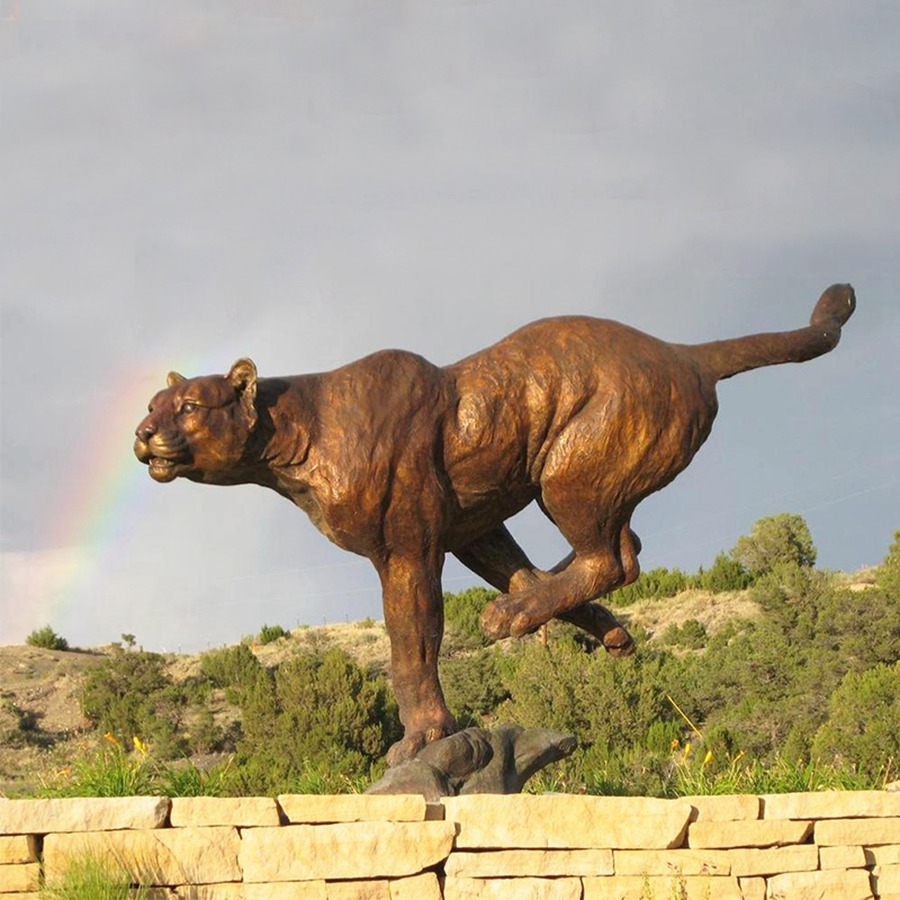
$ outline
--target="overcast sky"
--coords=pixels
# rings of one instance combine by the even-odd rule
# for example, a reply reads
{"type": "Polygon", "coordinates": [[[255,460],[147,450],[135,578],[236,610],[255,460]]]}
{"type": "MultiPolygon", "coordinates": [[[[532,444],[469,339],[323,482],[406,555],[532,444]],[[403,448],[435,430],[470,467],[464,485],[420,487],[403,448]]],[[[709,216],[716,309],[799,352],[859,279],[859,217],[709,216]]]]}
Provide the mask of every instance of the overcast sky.
{"type": "MultiPolygon", "coordinates": [[[[860,304],[835,352],[810,363],[751,372],[720,385],[721,412],[711,437],[687,471],[635,515],[644,568],[707,565],[763,516],[793,511],[806,517],[825,567],[848,570],[880,562],[900,521],[900,51],[900,3],[862,0],[658,2],[499,0],[495,2],[154,0],[2,0],[0,31],[0,298],[2,302],[2,497],[0,643],[16,642],[47,623],[74,644],[97,645],[132,632],[147,649],[190,650],[237,640],[265,623],[291,626],[381,616],[378,581],[367,562],[336,549],[288,502],[259,488],[154,483],[132,454],[133,431],[169,368],[191,375],[225,372],[239,355],[253,356],[263,376],[326,370],[383,347],[402,347],[447,364],[533,319],[565,312],[616,318],[670,340],[694,342],[804,325],[820,292],[833,281],[853,282],[860,304]]],[[[560,538],[536,513],[526,512],[511,524],[536,563],[549,566],[566,552],[560,538]]],[[[447,562],[444,588],[454,591],[479,582],[456,562],[447,562]]]]}

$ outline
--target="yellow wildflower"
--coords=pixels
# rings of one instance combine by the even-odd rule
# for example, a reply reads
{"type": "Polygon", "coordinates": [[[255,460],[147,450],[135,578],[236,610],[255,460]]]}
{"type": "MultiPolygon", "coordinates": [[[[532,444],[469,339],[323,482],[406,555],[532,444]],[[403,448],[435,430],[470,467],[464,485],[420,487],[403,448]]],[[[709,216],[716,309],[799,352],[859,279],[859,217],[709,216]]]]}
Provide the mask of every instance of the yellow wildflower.
{"type": "Polygon", "coordinates": [[[148,751],[148,746],[143,742],[139,736],[135,735],[132,739],[134,748],[140,753],[145,756],[147,755],[148,751]]]}

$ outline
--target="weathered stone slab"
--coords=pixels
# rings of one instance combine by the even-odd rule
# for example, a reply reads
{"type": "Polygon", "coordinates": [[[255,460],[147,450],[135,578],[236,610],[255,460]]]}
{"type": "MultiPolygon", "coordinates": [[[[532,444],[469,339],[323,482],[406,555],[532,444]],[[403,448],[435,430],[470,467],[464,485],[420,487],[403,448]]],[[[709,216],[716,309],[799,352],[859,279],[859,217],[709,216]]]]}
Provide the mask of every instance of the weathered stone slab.
{"type": "Polygon", "coordinates": [[[819,848],[819,869],[842,869],[863,868],[868,865],[864,849],[860,846],[831,846],[819,848]]]}
{"type": "Polygon", "coordinates": [[[818,821],[815,827],[815,842],[822,846],[836,846],[854,844],[866,846],[900,844],[900,817],[888,818],[858,819],[837,819],[818,821]]]}
{"type": "Polygon", "coordinates": [[[900,865],[879,865],[874,867],[872,872],[873,886],[876,894],[900,893],[900,865]]]}
{"type": "Polygon", "coordinates": [[[258,797],[232,798],[200,797],[172,798],[169,822],[172,827],[203,827],[229,825],[239,827],[273,827],[281,824],[277,805],[274,799],[258,797]]]}
{"type": "MultiPolygon", "coordinates": [[[[677,849],[668,851],[620,850],[614,851],[614,869],[616,875],[656,876],[669,875],[707,875],[726,876],[732,874],[729,851],[712,849],[704,850],[677,849]]],[[[606,874],[599,872],[592,874],[606,874]]]]}
{"type": "Polygon", "coordinates": [[[872,900],[873,895],[868,872],[864,870],[851,870],[845,871],[830,870],[822,871],[787,873],[773,876],[767,879],[768,887],[768,900],[872,900]]]}
{"type": "Polygon", "coordinates": [[[742,877],[770,875],[796,871],[811,871],[817,869],[819,858],[818,849],[815,845],[807,844],[761,849],[752,849],[740,848],[727,851],[731,859],[731,874],[742,877]]]}
{"type": "Polygon", "coordinates": [[[445,873],[449,876],[464,878],[524,877],[551,877],[613,874],[613,851],[606,849],[586,850],[509,850],[466,852],[452,852],[445,865],[445,873]]]}
{"type": "Polygon", "coordinates": [[[900,841],[897,844],[880,846],[864,847],[867,866],[882,865],[896,865],[900,864],[900,841]]]}
{"type": "Polygon", "coordinates": [[[388,880],[370,880],[364,881],[330,882],[326,883],[326,890],[327,900],[391,900],[389,884],[388,880]]]}
{"type": "Polygon", "coordinates": [[[763,817],[767,819],[836,819],[882,817],[900,817],[900,793],[884,791],[828,791],[809,793],[794,793],[775,795],[763,795],[762,800],[763,817]]]}
{"type": "Polygon", "coordinates": [[[179,900],[328,900],[325,881],[309,881],[307,882],[286,882],[266,885],[256,884],[251,885],[238,883],[228,884],[213,884],[192,886],[186,885],[177,887],[175,895],[179,900]]]}
{"type": "Polygon", "coordinates": [[[452,847],[455,829],[451,822],[353,822],[334,825],[300,825],[269,829],[249,829],[243,832],[240,854],[240,862],[246,882],[358,879],[408,876],[418,873],[446,859],[452,847]]]}
{"type": "Polygon", "coordinates": [[[804,843],[812,831],[812,822],[777,820],[758,820],[760,821],[692,823],[688,830],[687,840],[689,848],[762,848],[804,843]]]}
{"type": "Polygon", "coordinates": [[[288,822],[294,824],[334,823],[366,821],[387,822],[425,822],[427,803],[422,795],[350,795],[278,795],[278,804],[288,822]]]}
{"type": "Polygon", "coordinates": [[[15,892],[35,892],[39,890],[40,876],[40,864],[36,863],[30,863],[12,864],[0,866],[0,896],[15,892]]]}
{"type": "Polygon", "coordinates": [[[485,879],[447,877],[444,884],[444,900],[582,900],[582,884],[579,878],[545,878],[485,879]]]}
{"type": "Polygon", "coordinates": [[[29,834],[17,835],[0,837],[0,865],[35,862],[37,861],[37,847],[34,835],[29,834]]]}
{"type": "Polygon", "coordinates": [[[44,899],[38,890],[33,892],[16,892],[4,893],[1,895],[3,900],[44,900],[44,899]]]}
{"type": "Polygon", "coordinates": [[[116,798],[84,798],[0,800],[0,834],[44,834],[64,832],[97,831],[127,829],[153,829],[165,826],[170,806],[170,798],[156,797],[120,797],[116,798]]]}
{"type": "Polygon", "coordinates": [[[519,849],[665,849],[680,845],[692,810],[688,801],[566,795],[470,795],[444,799],[448,821],[459,823],[460,829],[456,844],[457,849],[490,848],[519,849]]]}
{"type": "Polygon", "coordinates": [[[693,807],[692,821],[731,821],[754,820],[761,817],[761,799],[755,795],[712,795],[710,796],[692,796],[681,798],[688,801],[693,807]]]}
{"type": "Polygon", "coordinates": [[[737,878],[726,876],[623,876],[616,876],[583,879],[584,891],[582,900],[646,900],[652,898],[688,897],[693,898],[714,898],[718,900],[744,900],[737,878]]]}
{"type": "Polygon", "coordinates": [[[766,900],[766,879],[759,877],[739,877],[738,881],[744,900],[766,900]]]}
{"type": "Polygon", "coordinates": [[[51,881],[63,874],[72,857],[91,856],[120,861],[132,872],[138,882],[149,885],[189,885],[241,880],[241,872],[238,862],[238,852],[241,842],[236,829],[228,827],[161,829],[146,831],[117,831],[51,834],[45,837],[43,855],[45,876],[51,881]]]}
{"type": "Polygon", "coordinates": [[[436,874],[431,871],[415,876],[390,881],[391,900],[442,900],[441,888],[436,874]]]}

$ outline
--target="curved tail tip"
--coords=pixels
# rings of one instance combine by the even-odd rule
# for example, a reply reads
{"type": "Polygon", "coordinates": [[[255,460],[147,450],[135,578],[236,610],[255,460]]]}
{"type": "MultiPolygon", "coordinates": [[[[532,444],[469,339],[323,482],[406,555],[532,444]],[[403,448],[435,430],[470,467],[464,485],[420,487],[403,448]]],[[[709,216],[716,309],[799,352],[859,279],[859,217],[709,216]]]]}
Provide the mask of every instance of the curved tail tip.
{"type": "Polygon", "coordinates": [[[838,323],[843,326],[853,313],[856,307],[856,296],[853,287],[849,284],[835,284],[827,288],[821,296],[815,307],[810,320],[810,325],[821,325],[838,323]]]}

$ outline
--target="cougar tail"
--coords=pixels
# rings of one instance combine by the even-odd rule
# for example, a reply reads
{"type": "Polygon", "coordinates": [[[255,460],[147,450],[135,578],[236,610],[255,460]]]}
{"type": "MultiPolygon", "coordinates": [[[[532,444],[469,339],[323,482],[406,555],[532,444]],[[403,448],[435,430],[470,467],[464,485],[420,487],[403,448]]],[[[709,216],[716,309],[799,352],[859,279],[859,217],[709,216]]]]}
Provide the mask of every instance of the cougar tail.
{"type": "Polygon", "coordinates": [[[835,284],[828,288],[819,299],[812,313],[809,326],[789,332],[766,333],[696,345],[687,348],[691,356],[717,381],[751,369],[791,362],[802,362],[827,353],[837,345],[840,339],[842,325],[851,317],[856,305],[855,292],[850,284],[835,284]]]}

